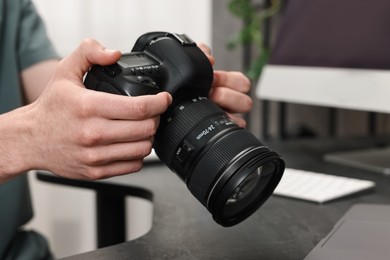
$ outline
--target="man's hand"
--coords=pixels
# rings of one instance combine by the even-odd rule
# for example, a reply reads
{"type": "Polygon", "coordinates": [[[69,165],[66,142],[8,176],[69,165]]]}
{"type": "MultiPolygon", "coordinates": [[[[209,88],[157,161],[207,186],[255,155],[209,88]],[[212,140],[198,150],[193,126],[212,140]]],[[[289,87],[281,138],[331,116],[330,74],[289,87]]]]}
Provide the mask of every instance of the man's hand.
{"type": "MultiPolygon", "coordinates": [[[[211,90],[209,96],[210,99],[224,109],[235,122],[242,127],[246,127],[246,123],[240,114],[248,112],[251,110],[253,103],[252,99],[246,94],[250,91],[251,85],[250,81],[243,73],[234,71],[229,72],[225,71],[214,71],[214,79],[211,90]]],[[[213,66],[215,61],[212,55],[209,47],[203,44],[198,44],[198,46],[206,55],[209,59],[213,66]]]]}
{"type": "Polygon", "coordinates": [[[120,52],[108,50],[104,48],[94,40],[85,40],[71,55],[61,61],[45,89],[38,99],[29,105],[5,114],[0,121],[0,125],[5,126],[8,120],[16,120],[21,124],[1,130],[7,131],[7,139],[10,147],[3,147],[11,158],[1,158],[0,176],[5,173],[16,175],[22,171],[33,169],[42,169],[51,171],[60,176],[79,179],[99,179],[134,172],[141,169],[143,162],[143,158],[151,152],[154,135],[159,125],[159,117],[168,107],[172,100],[171,96],[166,92],[155,95],[132,97],[110,94],[86,89],[83,84],[83,77],[92,64],[106,65],[115,63],[120,57],[120,52]],[[9,165],[3,166],[8,162],[19,165],[17,169],[9,165]]]}

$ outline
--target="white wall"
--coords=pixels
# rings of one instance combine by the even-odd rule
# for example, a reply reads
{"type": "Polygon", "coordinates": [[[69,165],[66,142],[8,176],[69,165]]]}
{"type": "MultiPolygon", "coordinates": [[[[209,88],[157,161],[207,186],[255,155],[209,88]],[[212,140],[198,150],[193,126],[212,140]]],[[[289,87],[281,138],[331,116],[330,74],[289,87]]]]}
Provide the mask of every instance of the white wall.
{"type": "MultiPolygon", "coordinates": [[[[33,0],[46,23],[49,35],[60,54],[64,56],[68,54],[85,38],[95,38],[108,48],[120,50],[126,52],[130,51],[137,37],[146,32],[159,30],[188,34],[194,41],[201,42],[211,45],[211,0],[193,0],[189,1],[177,0],[81,0],[33,0]]],[[[30,177],[35,213],[35,217],[28,227],[38,230],[48,237],[56,257],[62,257],[95,249],[95,244],[94,193],[90,191],[69,188],[38,182],[32,173],[30,177]]],[[[151,219],[144,216],[151,213],[151,206],[136,200],[127,200],[127,211],[134,212],[128,208],[137,208],[138,216],[131,216],[130,222],[132,233],[128,233],[129,239],[143,235],[150,227],[151,219]],[[139,219],[145,219],[140,225],[139,219]]]]}
{"type": "Polygon", "coordinates": [[[195,41],[200,41],[211,45],[211,0],[163,0],[113,0],[109,1],[105,0],[33,0],[36,4],[39,11],[47,22],[48,32],[61,55],[65,55],[72,51],[79,43],[82,39],[91,37],[96,39],[109,48],[113,48],[118,49],[124,52],[130,51],[135,41],[141,34],[151,31],[165,31],[188,34],[195,41]]]}

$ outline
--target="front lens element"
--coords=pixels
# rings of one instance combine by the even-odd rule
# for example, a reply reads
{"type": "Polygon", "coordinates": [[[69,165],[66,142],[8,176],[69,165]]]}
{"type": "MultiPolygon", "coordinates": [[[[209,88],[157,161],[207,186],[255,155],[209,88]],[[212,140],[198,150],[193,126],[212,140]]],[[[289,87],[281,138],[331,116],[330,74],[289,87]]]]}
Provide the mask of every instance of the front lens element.
{"type": "Polygon", "coordinates": [[[257,185],[260,179],[262,166],[261,166],[247,176],[235,189],[229,199],[227,200],[226,205],[227,206],[242,202],[255,188],[257,185]]]}
{"type": "MultiPolygon", "coordinates": [[[[280,162],[272,160],[263,164],[259,161],[260,166],[254,169],[249,169],[245,166],[233,174],[237,177],[230,180],[231,181],[225,183],[224,190],[225,190],[222,194],[229,194],[229,190],[231,193],[227,197],[226,202],[221,214],[219,216],[221,222],[228,223],[224,225],[230,225],[239,221],[252,213],[259,208],[272,193],[274,184],[269,182],[278,175],[278,169],[277,164],[280,162]],[[243,176],[241,181],[238,176],[243,176]]],[[[220,195],[218,203],[222,204],[225,198],[220,195]]]]}

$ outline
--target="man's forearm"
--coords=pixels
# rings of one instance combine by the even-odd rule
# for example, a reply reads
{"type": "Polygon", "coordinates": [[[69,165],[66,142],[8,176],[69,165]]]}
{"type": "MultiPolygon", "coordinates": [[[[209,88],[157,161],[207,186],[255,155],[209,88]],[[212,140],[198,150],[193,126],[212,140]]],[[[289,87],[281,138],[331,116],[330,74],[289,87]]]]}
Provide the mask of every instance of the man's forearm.
{"type": "Polygon", "coordinates": [[[29,139],[31,138],[31,129],[33,120],[30,115],[28,107],[23,107],[1,115],[0,116],[0,184],[22,173],[31,169],[33,165],[33,159],[34,157],[38,158],[39,155],[34,154],[30,150],[28,146],[29,139]]]}
{"type": "Polygon", "coordinates": [[[53,60],[46,60],[36,64],[22,71],[21,74],[22,85],[25,95],[25,102],[30,103],[36,100],[43,91],[45,87],[56,68],[60,60],[51,59],[53,60]]]}
{"type": "MultiPolygon", "coordinates": [[[[0,114],[0,184],[20,174],[33,168],[34,161],[38,160],[39,155],[34,153],[29,146],[31,142],[34,119],[30,110],[30,106],[25,106],[4,114],[0,114]]],[[[25,94],[26,102],[30,103],[36,100],[42,92],[54,71],[59,61],[60,60],[47,60],[34,65],[22,71],[21,76],[23,89],[25,94]]]]}

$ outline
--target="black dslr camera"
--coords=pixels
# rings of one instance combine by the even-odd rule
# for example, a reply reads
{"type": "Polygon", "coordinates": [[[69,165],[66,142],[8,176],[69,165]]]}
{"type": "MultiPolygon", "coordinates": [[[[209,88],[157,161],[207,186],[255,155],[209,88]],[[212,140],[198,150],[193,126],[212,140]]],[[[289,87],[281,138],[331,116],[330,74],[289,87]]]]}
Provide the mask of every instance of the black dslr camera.
{"type": "Polygon", "coordinates": [[[86,88],[122,95],[133,96],[155,94],[161,91],[168,91],[173,97],[173,102],[169,108],[162,116],[154,141],[154,149],[160,160],[164,163],[184,181],[191,192],[210,212],[216,222],[223,226],[232,226],[247,218],[254,212],[268,199],[281,179],[284,169],[284,162],[277,153],[271,151],[249,132],[233,122],[223,110],[207,98],[210,90],[213,78],[213,69],[207,57],[188,36],[162,32],[150,32],[139,37],[130,53],[124,54],[117,63],[109,66],[92,66],[85,79],[86,88]]]}

